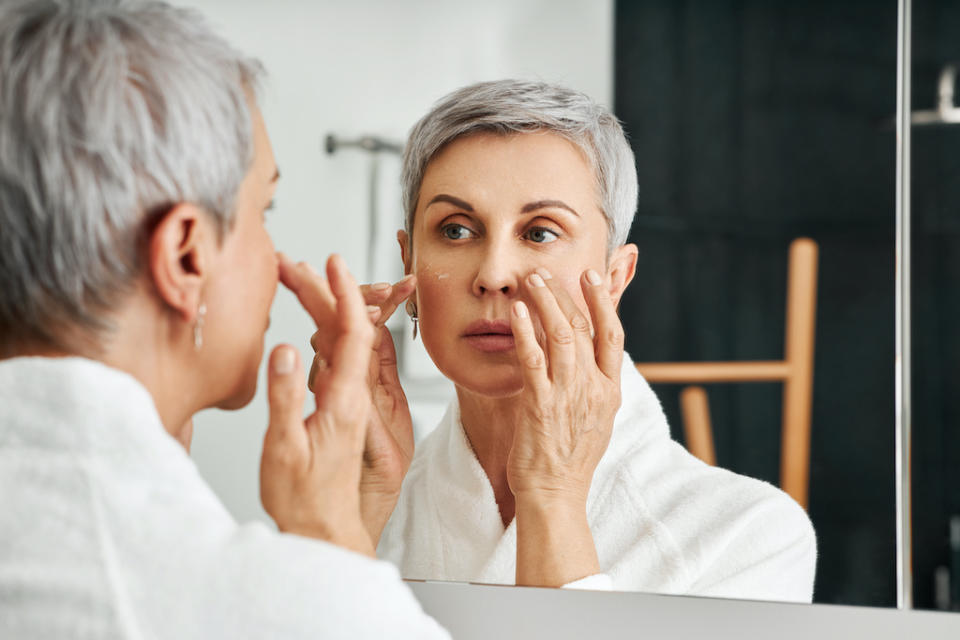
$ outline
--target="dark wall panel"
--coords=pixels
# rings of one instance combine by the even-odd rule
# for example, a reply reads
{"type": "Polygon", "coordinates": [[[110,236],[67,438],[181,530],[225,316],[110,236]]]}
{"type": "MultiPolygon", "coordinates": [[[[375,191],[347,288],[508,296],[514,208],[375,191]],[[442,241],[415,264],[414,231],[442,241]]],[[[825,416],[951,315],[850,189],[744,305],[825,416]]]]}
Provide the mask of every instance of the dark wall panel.
{"type": "MultiPolygon", "coordinates": [[[[820,548],[816,601],[889,606],[895,601],[894,438],[894,132],[896,65],[896,2],[816,0],[802,2],[634,0],[617,2],[615,108],[631,136],[640,182],[639,211],[631,238],[640,248],[638,275],[621,305],[629,352],[640,361],[772,359],[782,357],[787,246],[801,234],[817,240],[821,253],[812,444],[810,513],[817,529],[820,548]]],[[[720,465],[777,483],[781,391],[778,385],[711,386],[708,390],[720,465]]],[[[657,387],[678,440],[677,388],[657,387]]]]}

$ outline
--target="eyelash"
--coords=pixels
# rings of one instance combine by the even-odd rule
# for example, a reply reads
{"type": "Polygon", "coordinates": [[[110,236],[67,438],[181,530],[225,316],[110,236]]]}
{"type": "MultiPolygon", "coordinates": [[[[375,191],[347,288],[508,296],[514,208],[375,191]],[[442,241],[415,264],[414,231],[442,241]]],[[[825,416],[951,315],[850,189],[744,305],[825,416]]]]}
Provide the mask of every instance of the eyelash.
{"type": "MultiPolygon", "coordinates": [[[[459,237],[455,238],[450,236],[448,232],[455,229],[463,230],[475,235],[475,232],[468,227],[458,223],[450,223],[441,225],[440,232],[446,239],[454,241],[467,239],[469,238],[459,237]]],[[[524,233],[524,237],[530,238],[531,234],[538,232],[552,235],[554,239],[544,242],[535,242],[535,244],[548,244],[560,239],[560,233],[546,227],[540,226],[528,228],[524,233]]]]}

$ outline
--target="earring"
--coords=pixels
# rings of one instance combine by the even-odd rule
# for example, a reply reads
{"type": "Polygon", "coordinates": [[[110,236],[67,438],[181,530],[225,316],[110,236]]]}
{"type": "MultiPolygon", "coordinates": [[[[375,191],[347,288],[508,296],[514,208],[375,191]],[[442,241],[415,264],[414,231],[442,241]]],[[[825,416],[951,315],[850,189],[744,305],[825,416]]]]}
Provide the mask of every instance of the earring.
{"type": "Polygon", "coordinates": [[[416,306],[412,301],[408,300],[405,308],[413,323],[412,339],[416,340],[418,333],[418,314],[416,306]]]}
{"type": "Polygon", "coordinates": [[[206,311],[206,305],[202,303],[198,306],[197,315],[193,329],[194,336],[194,345],[196,350],[200,350],[203,344],[203,337],[202,333],[206,311]]]}

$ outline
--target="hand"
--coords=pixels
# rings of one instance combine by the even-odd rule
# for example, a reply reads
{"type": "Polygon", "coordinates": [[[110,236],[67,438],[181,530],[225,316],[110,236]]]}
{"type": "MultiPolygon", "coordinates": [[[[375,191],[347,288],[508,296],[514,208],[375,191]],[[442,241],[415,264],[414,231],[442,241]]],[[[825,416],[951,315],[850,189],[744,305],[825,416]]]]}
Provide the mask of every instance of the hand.
{"type": "Polygon", "coordinates": [[[295,265],[280,255],[280,275],[282,283],[292,290],[317,324],[333,336],[327,375],[314,387],[316,411],[304,420],[301,416],[304,397],[303,372],[297,352],[288,345],[280,345],[271,353],[269,379],[270,423],[265,437],[261,469],[261,498],[265,509],[276,522],[281,531],[322,539],[373,557],[373,546],[360,517],[359,488],[363,447],[372,404],[366,379],[370,352],[375,334],[356,284],[340,257],[332,256],[327,263],[327,282],[305,263],[295,265]]]}
{"type": "MultiPolygon", "coordinates": [[[[413,428],[407,401],[398,377],[396,353],[392,337],[385,324],[397,308],[415,290],[416,282],[413,276],[408,276],[394,285],[386,283],[362,286],[361,291],[378,332],[374,343],[368,376],[368,383],[373,400],[374,409],[368,424],[360,486],[362,518],[375,547],[397,501],[403,479],[410,465],[414,451],[413,428]]],[[[316,354],[310,376],[309,384],[311,388],[326,371],[326,354],[330,349],[328,338],[321,330],[311,337],[311,344],[316,354]]]]}
{"type": "Polygon", "coordinates": [[[543,330],[542,345],[538,341],[528,306],[519,301],[512,305],[511,324],[524,384],[506,475],[516,501],[518,536],[517,584],[556,586],[599,572],[596,551],[586,518],[586,502],[594,471],[609,443],[615,416],[620,406],[620,369],[623,351],[623,332],[613,303],[598,274],[591,270],[581,275],[581,285],[591,318],[586,318],[567,293],[541,268],[526,278],[525,288],[543,330]]]}

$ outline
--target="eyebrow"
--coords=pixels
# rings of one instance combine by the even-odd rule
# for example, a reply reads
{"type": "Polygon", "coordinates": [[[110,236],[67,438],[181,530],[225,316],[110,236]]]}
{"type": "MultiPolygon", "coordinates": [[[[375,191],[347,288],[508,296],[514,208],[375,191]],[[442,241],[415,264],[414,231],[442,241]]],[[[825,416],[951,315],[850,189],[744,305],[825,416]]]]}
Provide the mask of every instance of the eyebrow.
{"type": "MultiPolygon", "coordinates": [[[[540,200],[523,205],[520,213],[530,213],[545,208],[560,208],[566,210],[578,217],[581,217],[577,211],[562,201],[558,200],[540,200]]],[[[446,194],[439,194],[431,199],[427,206],[440,202],[445,202],[463,209],[468,212],[473,213],[474,209],[469,203],[459,198],[446,194]]]]}
{"type": "Polygon", "coordinates": [[[468,212],[473,213],[475,209],[469,203],[463,200],[447,194],[439,194],[431,199],[427,206],[428,207],[433,204],[440,202],[446,202],[455,206],[463,209],[468,212]]]}
{"type": "Polygon", "coordinates": [[[544,208],[558,208],[566,210],[578,217],[581,215],[575,210],[564,202],[557,200],[540,200],[535,202],[529,203],[523,206],[521,210],[522,213],[529,213],[544,208]]]}

